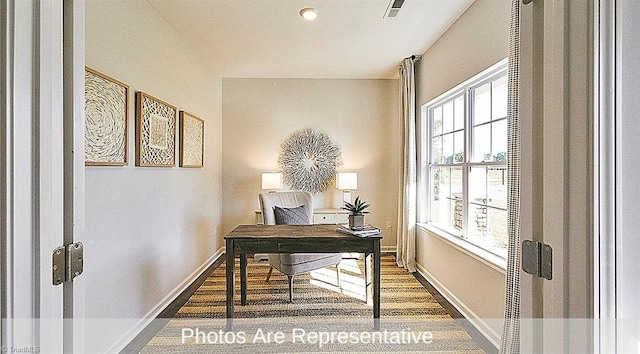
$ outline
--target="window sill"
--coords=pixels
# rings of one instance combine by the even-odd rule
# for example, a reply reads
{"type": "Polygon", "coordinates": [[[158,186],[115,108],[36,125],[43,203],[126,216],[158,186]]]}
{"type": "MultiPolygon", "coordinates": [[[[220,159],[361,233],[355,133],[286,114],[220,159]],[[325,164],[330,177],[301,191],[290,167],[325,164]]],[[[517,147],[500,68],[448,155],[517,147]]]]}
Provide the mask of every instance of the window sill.
{"type": "Polygon", "coordinates": [[[479,247],[474,245],[459,237],[451,235],[433,226],[426,223],[417,223],[418,227],[433,234],[452,246],[496,270],[506,275],[506,265],[507,261],[503,258],[479,247]]]}

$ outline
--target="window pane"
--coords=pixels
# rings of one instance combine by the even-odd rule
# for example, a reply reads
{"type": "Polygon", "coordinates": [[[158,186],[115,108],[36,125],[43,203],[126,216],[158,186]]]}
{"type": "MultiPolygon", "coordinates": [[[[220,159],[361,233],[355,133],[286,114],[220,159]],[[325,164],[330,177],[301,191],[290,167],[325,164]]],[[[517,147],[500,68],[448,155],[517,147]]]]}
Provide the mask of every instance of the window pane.
{"type": "Polygon", "coordinates": [[[494,120],[496,119],[505,118],[507,115],[507,76],[503,76],[492,83],[493,87],[492,94],[492,116],[494,120]]]}
{"type": "Polygon", "coordinates": [[[493,161],[506,162],[507,148],[507,120],[501,120],[492,124],[492,147],[493,161]]]}
{"type": "Polygon", "coordinates": [[[450,168],[441,168],[440,171],[440,184],[439,188],[440,196],[440,208],[436,211],[439,215],[439,220],[440,226],[446,228],[450,228],[451,222],[451,199],[450,190],[451,186],[450,181],[450,168]]]}
{"type": "Polygon", "coordinates": [[[453,222],[452,226],[455,230],[462,231],[463,227],[463,185],[462,168],[451,168],[451,180],[452,210],[453,222]]]}
{"type": "Polygon", "coordinates": [[[432,110],[433,119],[432,136],[440,135],[442,132],[442,109],[440,106],[432,110]]]}
{"type": "Polygon", "coordinates": [[[454,101],[454,130],[459,130],[464,129],[464,96],[458,96],[454,101]]]}
{"type": "Polygon", "coordinates": [[[439,223],[440,219],[438,211],[441,209],[441,204],[442,200],[440,192],[440,182],[441,170],[438,168],[432,168],[430,178],[431,183],[430,194],[430,221],[435,223],[439,223]]]}
{"type": "Polygon", "coordinates": [[[470,169],[468,181],[469,185],[468,215],[469,219],[468,229],[468,240],[481,239],[485,237],[487,228],[486,207],[486,198],[487,193],[486,188],[486,167],[474,167],[470,169]]]}
{"type": "Polygon", "coordinates": [[[487,211],[488,207],[479,205],[470,204],[469,209],[469,220],[467,238],[467,240],[480,246],[485,246],[485,239],[487,235],[487,211]]]}
{"type": "Polygon", "coordinates": [[[443,162],[447,164],[449,164],[453,163],[453,135],[454,134],[450,133],[449,134],[445,134],[443,137],[443,162]]]}
{"type": "Polygon", "coordinates": [[[431,222],[446,230],[450,231],[457,234],[462,231],[463,210],[462,199],[462,168],[457,168],[446,167],[432,170],[432,181],[431,214],[431,222]]]}
{"type": "MultiPolygon", "coordinates": [[[[471,167],[468,180],[469,186],[469,203],[473,205],[478,204],[483,205],[487,205],[487,185],[486,187],[487,167],[471,167]]],[[[470,206],[470,211],[474,208],[470,206]]]]}
{"type": "Polygon", "coordinates": [[[486,240],[487,244],[487,249],[506,258],[508,240],[507,229],[507,211],[492,208],[488,208],[488,236],[486,240]]]}
{"type": "Polygon", "coordinates": [[[489,207],[484,207],[478,206],[475,215],[475,220],[470,227],[471,231],[468,238],[469,241],[477,245],[506,258],[507,252],[507,243],[508,239],[507,234],[507,212],[489,207]]]}
{"type": "Polygon", "coordinates": [[[455,133],[454,134],[454,162],[459,163],[463,162],[464,158],[464,131],[460,131],[455,133]]]}
{"type": "Polygon", "coordinates": [[[445,133],[453,131],[453,101],[449,101],[442,106],[442,114],[443,126],[443,133],[445,133]]]}
{"type": "Polygon", "coordinates": [[[442,138],[443,137],[439,136],[438,137],[434,137],[432,140],[432,163],[442,163],[442,138]]]}
{"type": "Polygon", "coordinates": [[[451,170],[451,194],[456,198],[462,198],[463,189],[462,185],[463,181],[463,175],[462,171],[463,171],[461,167],[452,167],[451,170]]]}
{"type": "Polygon", "coordinates": [[[473,124],[476,125],[486,122],[490,121],[491,117],[491,83],[488,83],[481,86],[474,90],[474,111],[473,124]]]}
{"type": "Polygon", "coordinates": [[[490,128],[491,124],[486,124],[474,128],[472,137],[473,147],[473,162],[491,161],[491,139],[490,128]]]}
{"type": "Polygon", "coordinates": [[[506,209],[507,205],[507,174],[506,167],[490,167],[487,174],[488,180],[488,204],[495,207],[502,208],[506,209]]]}

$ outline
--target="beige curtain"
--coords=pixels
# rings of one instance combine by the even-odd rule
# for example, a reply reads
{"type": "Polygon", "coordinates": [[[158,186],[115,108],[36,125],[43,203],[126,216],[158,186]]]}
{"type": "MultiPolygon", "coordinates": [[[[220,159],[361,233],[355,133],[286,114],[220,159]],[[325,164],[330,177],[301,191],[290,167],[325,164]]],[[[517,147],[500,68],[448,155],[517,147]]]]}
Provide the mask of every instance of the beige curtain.
{"type": "Polygon", "coordinates": [[[511,0],[509,51],[508,96],[508,156],[507,160],[508,180],[508,238],[509,236],[506,282],[505,318],[501,342],[500,353],[520,353],[520,217],[520,142],[519,91],[520,79],[519,75],[520,55],[520,0],[511,0]]]}
{"type": "Polygon", "coordinates": [[[414,67],[415,56],[403,60],[400,70],[401,76],[401,121],[402,143],[401,170],[399,192],[399,201],[397,239],[397,264],[411,272],[416,272],[415,249],[416,217],[416,166],[417,162],[416,145],[416,115],[414,67]]]}

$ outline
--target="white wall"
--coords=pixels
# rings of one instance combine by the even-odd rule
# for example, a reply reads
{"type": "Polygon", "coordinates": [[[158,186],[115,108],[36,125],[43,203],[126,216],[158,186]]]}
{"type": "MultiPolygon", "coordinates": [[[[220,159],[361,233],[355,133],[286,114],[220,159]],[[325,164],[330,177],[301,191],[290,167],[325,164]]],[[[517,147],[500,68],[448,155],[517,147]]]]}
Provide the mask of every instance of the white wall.
{"type": "Polygon", "coordinates": [[[502,319],[504,311],[505,289],[505,272],[504,265],[486,261],[481,257],[430,231],[423,226],[419,226],[417,230],[417,267],[419,272],[451,303],[468,319],[495,345],[499,345],[499,340],[502,328],[502,319]]]}
{"type": "MultiPolygon", "coordinates": [[[[220,236],[213,235],[221,220],[221,81],[185,41],[143,0],[96,1],[88,0],[86,4],[86,65],[130,85],[129,134],[129,164],[123,167],[86,167],[86,241],[85,246],[86,314],[87,318],[142,318],[151,314],[167,295],[172,295],[176,288],[223,246],[220,236]],[[135,167],[135,91],[142,91],[164,100],[205,120],[205,167],[201,169],[135,167]]],[[[119,328],[109,334],[102,329],[87,327],[87,348],[91,351],[106,350],[130,329],[119,328]]]]}
{"type": "Polygon", "coordinates": [[[510,0],[476,0],[467,10],[423,55],[422,60],[417,62],[416,68],[417,96],[417,106],[422,105],[501,60],[507,57],[510,0]]]}
{"type": "MultiPolygon", "coordinates": [[[[223,81],[223,203],[224,232],[229,231],[238,224],[255,223],[253,211],[259,207],[257,194],[261,192],[261,172],[278,170],[277,160],[281,144],[294,131],[308,127],[326,133],[341,150],[344,164],[340,170],[358,172],[358,190],[352,192],[352,199],[359,195],[371,204],[371,214],[366,216],[366,221],[384,228],[386,221],[392,221],[393,228],[384,232],[383,247],[395,247],[395,231],[397,207],[399,136],[398,80],[274,79],[225,79],[223,81]]],[[[316,208],[333,208],[341,206],[341,193],[332,184],[326,192],[316,194],[314,203],[316,208]]]]}
{"type": "MultiPolygon", "coordinates": [[[[510,0],[477,0],[441,37],[438,41],[425,52],[422,60],[417,63],[416,81],[418,114],[422,105],[501,60],[507,57],[510,0]]],[[[480,261],[429,231],[419,227],[416,248],[418,268],[457,308],[466,315],[483,319],[502,318],[504,310],[505,279],[504,272],[495,267],[480,261]]],[[[498,341],[501,330],[499,321],[485,321],[479,325],[494,343],[498,341]]]]}

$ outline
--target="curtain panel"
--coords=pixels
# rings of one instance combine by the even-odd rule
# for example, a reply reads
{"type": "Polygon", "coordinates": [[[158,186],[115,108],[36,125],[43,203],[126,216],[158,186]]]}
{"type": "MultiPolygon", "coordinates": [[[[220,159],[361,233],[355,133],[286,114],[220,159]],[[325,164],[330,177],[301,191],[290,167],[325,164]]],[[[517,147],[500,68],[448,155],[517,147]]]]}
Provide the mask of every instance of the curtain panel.
{"type": "Polygon", "coordinates": [[[508,196],[507,204],[508,214],[508,251],[505,296],[505,319],[501,340],[500,353],[520,353],[520,347],[520,251],[520,170],[521,166],[520,117],[519,113],[520,103],[519,93],[520,77],[520,0],[512,0],[511,4],[508,58],[508,124],[507,128],[508,132],[507,160],[508,180],[507,190],[508,196]]]}
{"type": "Polygon", "coordinates": [[[414,66],[415,56],[404,59],[400,68],[401,78],[401,128],[402,136],[401,161],[399,193],[399,201],[397,237],[397,264],[411,272],[416,272],[415,247],[416,222],[417,208],[417,187],[416,168],[417,162],[416,139],[416,121],[415,82],[415,70],[414,66]]]}

